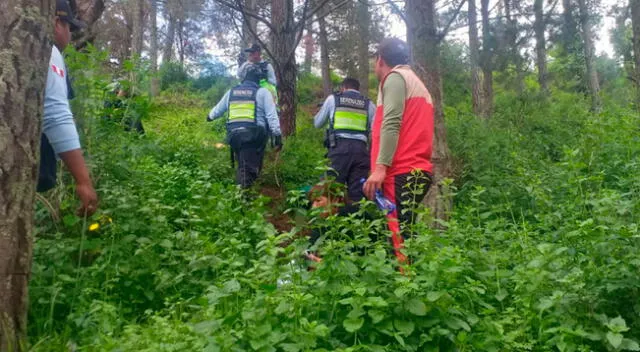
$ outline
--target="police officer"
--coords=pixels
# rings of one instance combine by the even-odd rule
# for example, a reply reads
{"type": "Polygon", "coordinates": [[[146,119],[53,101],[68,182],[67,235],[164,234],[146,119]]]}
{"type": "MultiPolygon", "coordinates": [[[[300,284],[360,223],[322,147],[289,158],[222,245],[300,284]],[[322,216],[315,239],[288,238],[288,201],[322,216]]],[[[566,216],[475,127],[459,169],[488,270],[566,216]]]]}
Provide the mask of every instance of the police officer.
{"type": "Polygon", "coordinates": [[[280,149],[282,145],[281,131],[275,105],[269,91],[259,86],[259,81],[265,77],[262,71],[257,65],[248,65],[245,70],[242,83],[228,91],[207,116],[207,122],[222,117],[227,111],[227,141],[232,149],[233,159],[238,161],[238,167],[236,171],[236,183],[243,188],[249,188],[257,178],[261,170],[267,138],[267,127],[274,137],[274,144],[276,149],[280,149]]]}
{"type": "Polygon", "coordinates": [[[340,92],[329,96],[323,104],[321,109],[314,118],[314,124],[315,128],[322,128],[328,121],[328,126],[324,145],[328,148],[328,157],[335,172],[336,181],[347,185],[349,199],[353,202],[357,202],[363,198],[361,179],[368,177],[370,167],[368,146],[368,135],[376,107],[372,102],[358,91],[360,87],[359,81],[353,78],[345,78],[341,85],[340,92]]]}
{"type": "Polygon", "coordinates": [[[41,156],[37,189],[39,193],[55,187],[56,181],[57,158],[61,159],[75,180],[77,194],[81,202],[81,206],[77,215],[91,215],[96,211],[98,199],[86,166],[77,131],[68,99],[72,97],[72,91],[69,84],[68,73],[62,53],[71,40],[71,32],[84,27],[84,23],[75,19],[67,0],[56,0],[56,7],[54,29],[54,43],[49,64],[45,91],[44,108],[41,142],[41,156]]]}
{"type": "Polygon", "coordinates": [[[258,66],[262,71],[264,76],[259,83],[260,87],[267,89],[272,95],[276,106],[278,101],[277,94],[277,79],[272,65],[262,59],[261,52],[261,46],[258,44],[254,44],[243,51],[248,54],[247,61],[240,65],[238,72],[238,78],[242,80],[245,77],[247,68],[254,65],[258,66]]]}

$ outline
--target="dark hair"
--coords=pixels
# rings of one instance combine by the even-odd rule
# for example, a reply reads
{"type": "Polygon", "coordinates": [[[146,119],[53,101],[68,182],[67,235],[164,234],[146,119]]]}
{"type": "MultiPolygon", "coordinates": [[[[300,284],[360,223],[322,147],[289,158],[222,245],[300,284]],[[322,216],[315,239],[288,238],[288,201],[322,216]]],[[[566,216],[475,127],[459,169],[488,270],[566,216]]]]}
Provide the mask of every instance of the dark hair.
{"type": "Polygon", "coordinates": [[[343,88],[348,89],[360,90],[360,83],[357,79],[350,77],[348,77],[344,79],[341,84],[343,88]]]}
{"type": "Polygon", "coordinates": [[[389,67],[394,67],[398,65],[405,65],[409,63],[409,49],[406,43],[400,39],[394,38],[384,38],[380,43],[377,50],[376,55],[381,58],[389,67]]]}
{"type": "Polygon", "coordinates": [[[252,64],[246,68],[245,75],[243,79],[243,81],[251,81],[256,83],[259,84],[261,80],[266,78],[262,70],[258,65],[252,64]]]}

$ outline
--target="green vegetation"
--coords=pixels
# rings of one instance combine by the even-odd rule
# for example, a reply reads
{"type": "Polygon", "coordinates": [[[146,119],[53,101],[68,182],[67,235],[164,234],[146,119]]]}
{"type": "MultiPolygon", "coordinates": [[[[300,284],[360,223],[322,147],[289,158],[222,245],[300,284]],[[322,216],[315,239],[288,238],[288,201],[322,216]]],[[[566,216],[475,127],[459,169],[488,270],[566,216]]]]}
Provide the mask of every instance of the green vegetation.
{"type": "MultiPolygon", "coordinates": [[[[101,119],[103,91],[110,79],[101,69],[102,54],[73,55],[68,66],[85,68],[76,72],[77,110],[101,201],[99,213],[86,220],[73,217],[75,202],[70,180],[38,203],[29,324],[32,351],[592,351],[638,351],[640,338],[640,150],[638,114],[609,97],[602,114],[590,114],[585,96],[555,90],[547,102],[533,94],[522,96],[503,91],[496,91],[496,112],[490,121],[481,120],[469,113],[468,102],[451,100],[446,108],[449,145],[455,157],[456,178],[448,184],[454,208],[442,231],[434,231],[422,220],[414,230],[420,235],[406,244],[414,263],[401,275],[384,241],[371,241],[369,234],[386,233],[383,220],[370,222],[355,218],[328,218],[323,249],[323,262],[310,272],[300,258],[307,241],[301,234],[309,228],[301,187],[317,182],[323,157],[322,131],[312,129],[309,118],[322,87],[317,78],[305,77],[300,84],[300,101],[313,105],[300,108],[297,136],[288,139],[280,156],[269,153],[260,186],[288,190],[287,201],[261,196],[249,201],[234,187],[228,149],[215,147],[223,140],[224,122],[206,123],[203,118],[215,101],[207,92],[172,85],[146,106],[145,136],[124,132],[120,126],[101,119]],[[279,232],[266,218],[288,208],[302,219],[291,231],[279,232]]],[[[457,96],[454,87],[446,86],[449,96],[457,96]]],[[[423,220],[428,219],[428,210],[420,211],[423,220]]]]}

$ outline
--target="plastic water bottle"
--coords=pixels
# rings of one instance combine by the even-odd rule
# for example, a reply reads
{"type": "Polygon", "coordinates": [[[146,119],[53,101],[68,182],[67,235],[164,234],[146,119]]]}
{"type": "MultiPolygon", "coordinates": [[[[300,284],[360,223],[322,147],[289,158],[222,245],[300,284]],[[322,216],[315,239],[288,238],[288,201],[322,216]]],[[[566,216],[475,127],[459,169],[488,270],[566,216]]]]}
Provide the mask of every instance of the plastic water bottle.
{"type": "MultiPolygon", "coordinates": [[[[385,197],[380,189],[378,189],[377,191],[376,189],[374,200],[378,208],[382,211],[387,215],[393,212],[396,208],[395,204],[385,197]]],[[[363,186],[366,180],[363,177],[360,181],[363,186]]]]}

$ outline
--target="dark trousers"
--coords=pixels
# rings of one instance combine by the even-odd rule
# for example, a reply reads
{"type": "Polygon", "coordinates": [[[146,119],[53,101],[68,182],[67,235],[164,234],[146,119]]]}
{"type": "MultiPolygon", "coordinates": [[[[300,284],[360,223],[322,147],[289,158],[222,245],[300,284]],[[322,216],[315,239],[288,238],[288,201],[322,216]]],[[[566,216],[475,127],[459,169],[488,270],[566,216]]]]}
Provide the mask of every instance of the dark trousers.
{"type": "Polygon", "coordinates": [[[386,178],[383,184],[383,195],[396,205],[396,209],[387,215],[388,225],[392,233],[391,240],[396,257],[402,262],[406,262],[406,257],[400,251],[403,246],[404,239],[408,238],[411,234],[409,227],[415,222],[415,215],[412,210],[423,200],[432,182],[432,177],[427,173],[418,171],[413,174],[409,173],[392,176],[386,178]]]}
{"type": "Polygon", "coordinates": [[[331,163],[331,167],[335,170],[334,174],[336,181],[347,185],[347,194],[350,200],[354,202],[360,201],[364,196],[362,189],[363,184],[359,181],[363,178],[367,179],[370,169],[369,151],[365,142],[353,139],[338,138],[336,141],[336,146],[328,149],[328,157],[331,163]]]}
{"type": "Polygon", "coordinates": [[[242,144],[233,150],[234,158],[238,164],[236,171],[236,184],[240,185],[243,188],[247,188],[251,187],[258,177],[262,168],[267,139],[265,135],[261,133],[254,141],[242,144]]]}

